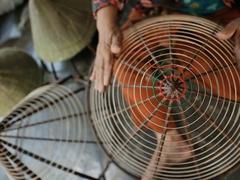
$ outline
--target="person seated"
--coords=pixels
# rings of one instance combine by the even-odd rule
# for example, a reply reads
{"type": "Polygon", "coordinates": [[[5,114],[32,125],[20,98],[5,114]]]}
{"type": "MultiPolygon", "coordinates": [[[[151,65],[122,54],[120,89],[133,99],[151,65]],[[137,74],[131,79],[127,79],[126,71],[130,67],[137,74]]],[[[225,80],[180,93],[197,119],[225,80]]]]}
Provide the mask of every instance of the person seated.
{"type": "MultiPolygon", "coordinates": [[[[170,1],[160,0],[142,0],[138,1],[116,0],[93,0],[93,8],[99,34],[99,39],[95,61],[92,74],[90,78],[94,83],[95,89],[101,92],[109,85],[112,73],[121,85],[138,85],[152,86],[152,82],[138,76],[132,71],[127,71],[123,65],[119,71],[125,72],[124,76],[131,77],[127,80],[118,74],[115,68],[118,63],[114,61],[113,57],[121,52],[121,48],[123,38],[122,31],[130,26],[134,23],[148,16],[158,13],[163,14],[166,10],[170,13],[181,13],[205,17],[226,26],[224,30],[216,34],[220,40],[226,40],[232,38],[235,40],[235,51],[238,67],[240,63],[240,11],[238,8],[239,4],[233,0],[215,0],[211,1],[197,0],[175,0],[170,1]]],[[[176,125],[172,119],[167,117],[168,109],[166,106],[160,106],[156,112],[154,117],[147,123],[147,127],[151,129],[155,134],[157,141],[156,150],[153,154],[145,173],[142,177],[143,180],[152,179],[155,166],[155,162],[159,155],[158,150],[162,145],[162,139],[165,133],[165,143],[161,151],[163,155],[157,165],[161,168],[166,163],[171,162],[176,163],[185,161],[193,156],[191,146],[184,141],[183,138],[176,129],[176,125]],[[181,157],[175,157],[174,154],[178,154],[181,151],[181,157]],[[171,152],[170,154],[165,152],[171,152]]],[[[140,105],[136,108],[131,108],[132,119],[138,128],[143,122],[158,105],[159,102],[152,100],[144,104],[140,105]]],[[[148,96],[152,96],[153,92],[147,89],[143,90],[139,88],[132,89],[130,88],[123,88],[122,92],[128,105],[132,105],[148,96]]],[[[219,93],[221,97],[240,100],[239,92],[236,98],[231,96],[232,84],[227,87],[223,85],[219,88],[225,88],[227,93],[219,93]]],[[[235,74],[236,79],[231,82],[235,82],[240,89],[239,75],[235,74]]],[[[214,84],[207,84],[208,80],[204,80],[203,86],[206,87],[210,86],[214,87],[214,84]]],[[[164,96],[160,96],[160,100],[164,100],[164,96]]],[[[139,62],[138,66],[145,66],[139,62]]],[[[145,68],[150,71],[152,68],[145,68]]],[[[214,88],[213,92],[218,92],[214,88]]]]}

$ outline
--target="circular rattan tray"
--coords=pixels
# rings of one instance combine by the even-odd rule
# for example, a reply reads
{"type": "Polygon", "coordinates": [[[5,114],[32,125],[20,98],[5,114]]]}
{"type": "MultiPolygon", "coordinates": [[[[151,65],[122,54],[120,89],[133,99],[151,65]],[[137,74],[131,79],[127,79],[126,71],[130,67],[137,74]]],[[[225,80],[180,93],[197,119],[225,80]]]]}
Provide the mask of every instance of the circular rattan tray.
{"type": "Polygon", "coordinates": [[[239,164],[240,154],[240,113],[239,109],[240,93],[240,78],[234,57],[232,41],[220,41],[215,35],[222,27],[211,21],[201,18],[182,15],[172,15],[150,18],[134,25],[124,32],[123,50],[120,55],[115,61],[111,85],[107,88],[105,93],[100,93],[94,90],[94,84],[89,86],[89,109],[92,122],[95,132],[100,142],[107,153],[121,168],[135,176],[146,176],[158,179],[210,179],[226,172],[239,164]]]}
{"type": "Polygon", "coordinates": [[[74,91],[70,88],[56,84],[51,84],[37,89],[20,102],[8,116],[1,121],[0,125],[1,129],[0,136],[0,162],[2,167],[10,178],[17,179],[77,179],[81,178],[92,179],[97,179],[87,175],[83,174],[81,169],[79,168],[82,163],[81,157],[86,148],[85,145],[86,138],[88,132],[86,119],[87,119],[85,110],[77,94],[78,90],[74,91]]]}

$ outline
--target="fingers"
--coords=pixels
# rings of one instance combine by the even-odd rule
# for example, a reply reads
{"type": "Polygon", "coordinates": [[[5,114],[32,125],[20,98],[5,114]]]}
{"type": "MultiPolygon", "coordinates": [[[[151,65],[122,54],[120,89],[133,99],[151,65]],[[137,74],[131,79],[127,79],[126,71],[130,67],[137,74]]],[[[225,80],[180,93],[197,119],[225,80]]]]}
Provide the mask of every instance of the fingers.
{"type": "Polygon", "coordinates": [[[94,81],[94,87],[97,91],[102,92],[104,91],[103,78],[104,59],[104,56],[102,54],[103,48],[101,46],[103,45],[98,45],[97,49],[97,53],[92,74],[90,78],[91,81],[94,81]]]}
{"type": "Polygon", "coordinates": [[[229,7],[233,7],[232,6],[235,2],[235,0],[223,0],[225,5],[229,7]]]}
{"type": "Polygon", "coordinates": [[[220,32],[219,32],[216,34],[219,39],[222,40],[227,40],[233,37],[234,37],[235,43],[235,49],[234,47],[235,55],[238,67],[240,70],[240,18],[238,18],[234,20],[228,24],[225,28],[225,29],[220,32]]]}
{"type": "MultiPolygon", "coordinates": [[[[96,66],[95,68],[96,59],[95,61],[92,72],[90,78],[91,81],[94,81],[96,78],[96,66]]],[[[97,57],[96,56],[96,58],[97,58],[97,57]]]]}
{"type": "Polygon", "coordinates": [[[104,69],[103,80],[104,86],[108,86],[109,84],[112,71],[112,58],[110,53],[106,58],[104,62],[104,69]]]}
{"type": "Polygon", "coordinates": [[[232,38],[230,37],[234,37],[233,36],[238,29],[239,31],[240,23],[240,18],[239,18],[237,19],[236,19],[231,22],[220,32],[219,32],[216,34],[219,39],[222,40],[226,40],[232,38]]]}
{"type": "Polygon", "coordinates": [[[240,47],[236,48],[235,47],[235,51],[237,64],[238,69],[240,70],[240,47]]]}
{"type": "Polygon", "coordinates": [[[112,35],[111,33],[111,38],[109,38],[109,34],[101,34],[100,40],[97,49],[96,57],[94,65],[93,71],[90,78],[91,81],[94,81],[95,85],[94,87],[97,91],[102,92],[104,91],[105,87],[109,85],[112,73],[113,58],[113,54],[117,54],[121,52],[122,35],[121,31],[117,29],[116,31],[113,31],[112,35]]]}
{"type": "Polygon", "coordinates": [[[98,68],[98,70],[96,72],[95,89],[101,93],[104,91],[103,78],[103,68],[98,68]]]}
{"type": "Polygon", "coordinates": [[[148,0],[141,0],[142,5],[147,8],[152,8],[153,6],[153,5],[152,1],[148,0]]]}
{"type": "Polygon", "coordinates": [[[94,81],[96,76],[95,75],[95,71],[93,70],[91,75],[90,78],[91,81],[94,81]]]}
{"type": "Polygon", "coordinates": [[[235,53],[237,64],[240,71],[240,31],[238,31],[235,35],[235,47],[234,51],[235,49],[235,53]]]}
{"type": "Polygon", "coordinates": [[[119,54],[121,51],[122,39],[122,35],[121,31],[117,30],[117,31],[113,33],[111,40],[111,52],[114,54],[119,54]]]}
{"type": "Polygon", "coordinates": [[[94,87],[97,91],[102,92],[104,92],[105,86],[108,86],[110,81],[112,70],[112,59],[110,49],[107,45],[101,44],[99,44],[97,49],[97,53],[94,65],[93,71],[90,78],[91,81],[94,81],[94,87]]]}
{"type": "Polygon", "coordinates": [[[103,79],[103,86],[108,86],[109,84],[110,79],[112,70],[112,59],[113,61],[111,50],[110,52],[110,48],[109,46],[105,46],[104,49],[104,51],[102,51],[103,55],[102,53],[103,59],[103,75],[102,73],[103,79]]]}
{"type": "Polygon", "coordinates": [[[95,85],[94,87],[97,91],[102,92],[104,91],[105,87],[109,85],[112,73],[113,58],[113,54],[117,54],[120,53],[121,49],[122,39],[122,33],[118,30],[116,30],[116,31],[112,33],[110,40],[109,39],[108,36],[102,37],[101,38],[102,41],[98,44],[95,62],[94,65],[93,71],[90,78],[91,81],[94,81],[95,85]],[[107,39],[109,40],[105,40],[106,39],[107,39]]]}

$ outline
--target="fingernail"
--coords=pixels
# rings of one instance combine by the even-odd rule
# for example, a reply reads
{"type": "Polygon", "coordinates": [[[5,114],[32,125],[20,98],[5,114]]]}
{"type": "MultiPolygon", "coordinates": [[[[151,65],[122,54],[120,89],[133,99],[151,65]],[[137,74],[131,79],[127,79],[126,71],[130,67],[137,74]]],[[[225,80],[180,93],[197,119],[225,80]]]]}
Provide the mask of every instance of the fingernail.
{"type": "Polygon", "coordinates": [[[224,37],[223,33],[219,32],[215,34],[217,35],[216,36],[220,39],[223,39],[223,35],[224,37]]]}
{"type": "Polygon", "coordinates": [[[112,53],[115,53],[116,54],[120,53],[121,49],[119,46],[113,46],[111,49],[112,53]]]}
{"type": "Polygon", "coordinates": [[[95,81],[94,89],[98,91],[98,87],[95,81]]]}
{"type": "Polygon", "coordinates": [[[94,78],[94,74],[92,74],[89,79],[90,79],[92,82],[94,78]]]}
{"type": "Polygon", "coordinates": [[[102,85],[99,90],[101,94],[102,93],[104,92],[104,87],[102,85]]]}
{"type": "Polygon", "coordinates": [[[214,35],[218,36],[221,35],[221,32],[218,32],[214,35]]]}
{"type": "Polygon", "coordinates": [[[104,82],[104,86],[108,86],[109,84],[109,82],[107,80],[104,82]]]}
{"type": "Polygon", "coordinates": [[[100,93],[102,93],[103,90],[102,89],[101,85],[97,84],[96,83],[95,90],[96,90],[100,93]]]}
{"type": "Polygon", "coordinates": [[[222,40],[226,38],[226,35],[221,32],[217,32],[219,33],[216,33],[216,36],[220,39],[222,40]]]}

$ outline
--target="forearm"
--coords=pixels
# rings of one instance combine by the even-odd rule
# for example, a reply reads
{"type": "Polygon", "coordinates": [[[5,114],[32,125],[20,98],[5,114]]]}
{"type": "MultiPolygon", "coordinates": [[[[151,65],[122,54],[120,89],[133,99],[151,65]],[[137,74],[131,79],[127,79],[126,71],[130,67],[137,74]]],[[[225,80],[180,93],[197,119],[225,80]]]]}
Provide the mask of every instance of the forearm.
{"type": "Polygon", "coordinates": [[[113,6],[109,6],[105,7],[99,10],[96,15],[97,27],[99,31],[100,29],[100,31],[105,29],[114,28],[116,26],[118,15],[117,8],[113,6]]]}
{"type": "Polygon", "coordinates": [[[118,15],[118,6],[110,3],[116,2],[117,3],[119,1],[115,0],[94,0],[93,3],[97,3],[102,7],[98,7],[98,11],[95,11],[95,16],[97,23],[97,27],[99,34],[99,42],[97,48],[96,57],[92,74],[90,78],[95,84],[95,89],[99,91],[99,92],[103,92],[106,86],[108,86],[110,81],[112,71],[113,57],[114,56],[111,55],[120,53],[121,49],[122,34],[117,25],[118,15]],[[104,5],[102,4],[100,3],[104,3],[104,5]]]}
{"type": "Polygon", "coordinates": [[[111,36],[112,32],[114,32],[115,31],[117,27],[117,23],[118,13],[117,8],[113,6],[108,6],[99,10],[96,15],[97,27],[99,34],[99,40],[100,42],[105,41],[110,41],[111,36]],[[106,40],[106,35],[109,34],[109,36],[106,40]]]}

